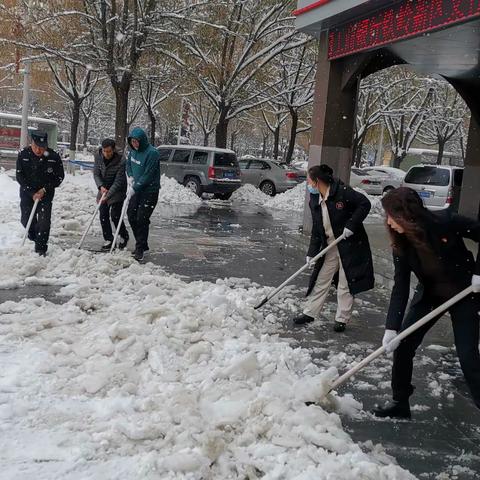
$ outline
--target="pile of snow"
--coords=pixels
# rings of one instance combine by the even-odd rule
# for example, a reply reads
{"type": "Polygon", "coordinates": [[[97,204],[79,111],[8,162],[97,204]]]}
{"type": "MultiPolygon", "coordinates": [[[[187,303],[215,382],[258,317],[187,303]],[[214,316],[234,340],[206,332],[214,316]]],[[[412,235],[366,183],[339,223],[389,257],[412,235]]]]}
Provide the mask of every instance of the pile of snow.
{"type": "Polygon", "coordinates": [[[279,194],[274,197],[270,197],[257,188],[250,184],[245,184],[232,195],[231,200],[234,202],[241,202],[253,204],[267,208],[278,210],[297,212],[302,212],[304,208],[306,183],[303,183],[298,185],[294,188],[283,193],[279,194]]]}
{"type": "Polygon", "coordinates": [[[24,230],[20,223],[19,192],[19,186],[14,178],[15,172],[6,172],[3,168],[0,172],[0,216],[1,220],[0,225],[0,249],[2,249],[19,245],[24,232],[24,230]]]}
{"type": "Polygon", "coordinates": [[[270,197],[262,192],[260,189],[250,184],[244,184],[232,194],[231,201],[237,203],[247,203],[262,206],[268,201],[270,197]]]}
{"type": "Polygon", "coordinates": [[[269,200],[265,203],[265,207],[278,210],[297,212],[304,212],[306,193],[306,182],[305,182],[298,185],[292,189],[268,199],[269,200]]]}
{"type": "Polygon", "coordinates": [[[158,201],[162,203],[173,204],[179,204],[198,205],[202,203],[201,199],[193,192],[176,181],[175,179],[162,175],[161,178],[161,187],[158,201]]]}
{"type": "MultiPolygon", "coordinates": [[[[99,255],[73,249],[63,250],[55,246],[48,258],[40,258],[26,249],[0,251],[0,283],[15,281],[19,285],[59,285],[61,305],[38,297],[0,304],[0,335],[2,362],[0,376],[2,429],[0,435],[2,478],[69,479],[99,478],[188,479],[265,478],[414,479],[377,448],[365,453],[343,429],[339,416],[318,406],[305,406],[325,393],[336,369],[321,372],[306,349],[292,348],[286,340],[266,333],[267,321],[252,307],[267,291],[243,280],[220,280],[215,283],[196,281],[189,284],[151,264],[137,265],[126,253],[99,255]]],[[[337,398],[340,409],[348,412],[359,406],[351,397],[337,398]]]]}

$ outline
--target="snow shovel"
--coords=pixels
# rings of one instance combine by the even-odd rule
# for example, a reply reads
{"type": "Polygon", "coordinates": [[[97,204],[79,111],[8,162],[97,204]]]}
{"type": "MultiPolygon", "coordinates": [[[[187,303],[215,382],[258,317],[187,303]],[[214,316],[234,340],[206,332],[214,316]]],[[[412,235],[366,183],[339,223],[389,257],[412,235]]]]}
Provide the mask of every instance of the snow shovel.
{"type": "Polygon", "coordinates": [[[345,238],[343,234],[334,241],[324,249],[320,252],[308,263],[307,263],[296,272],[278,287],[270,293],[256,306],[253,308],[256,310],[262,307],[270,300],[275,296],[286,286],[306,270],[310,268],[310,264],[316,262],[345,238]]]}
{"type": "Polygon", "coordinates": [[[100,208],[102,203],[106,197],[106,193],[104,193],[97,204],[94,212],[89,222],[85,231],[82,236],[77,248],[80,249],[82,246],[87,235],[100,208]]]}
{"type": "Polygon", "coordinates": [[[21,245],[23,247],[25,243],[30,228],[34,217],[40,200],[36,199],[32,208],[26,227],[23,237],[21,245]]]}
{"type": "Polygon", "coordinates": [[[332,382],[329,387],[327,395],[343,384],[354,375],[377,358],[387,351],[388,346],[403,339],[439,315],[443,313],[455,304],[473,292],[472,286],[470,286],[459,293],[446,302],[441,305],[406,329],[398,334],[387,346],[383,346],[379,348],[363,360],[332,382]]]}
{"type": "Polygon", "coordinates": [[[115,233],[114,237],[110,251],[110,253],[114,253],[113,252],[116,247],[117,241],[122,223],[123,223],[124,219],[128,206],[130,200],[133,195],[134,192],[132,188],[127,189],[127,194],[125,199],[123,203],[120,217],[115,233]]]}

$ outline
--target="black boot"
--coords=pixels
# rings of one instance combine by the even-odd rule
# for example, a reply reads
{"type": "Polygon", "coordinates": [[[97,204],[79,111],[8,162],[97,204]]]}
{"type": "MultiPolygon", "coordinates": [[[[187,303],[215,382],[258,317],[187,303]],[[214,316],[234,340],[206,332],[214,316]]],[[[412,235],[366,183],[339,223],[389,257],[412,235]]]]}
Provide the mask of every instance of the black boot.
{"type": "Polygon", "coordinates": [[[310,323],[314,321],[314,318],[305,314],[303,314],[293,319],[293,323],[296,325],[302,325],[310,323]]]}
{"type": "Polygon", "coordinates": [[[126,238],[120,237],[119,248],[121,250],[125,249],[128,243],[129,239],[128,237],[126,238]]]}
{"type": "Polygon", "coordinates": [[[137,248],[134,252],[133,255],[134,259],[139,262],[142,262],[144,259],[144,251],[141,249],[137,248]]]}
{"type": "Polygon", "coordinates": [[[398,401],[393,400],[390,404],[388,404],[384,407],[379,407],[371,411],[376,417],[385,418],[387,417],[392,418],[411,419],[411,412],[409,402],[408,400],[398,401]]]}
{"type": "Polygon", "coordinates": [[[346,324],[342,322],[335,321],[333,328],[334,331],[338,333],[343,332],[344,332],[346,328],[346,324]]]}

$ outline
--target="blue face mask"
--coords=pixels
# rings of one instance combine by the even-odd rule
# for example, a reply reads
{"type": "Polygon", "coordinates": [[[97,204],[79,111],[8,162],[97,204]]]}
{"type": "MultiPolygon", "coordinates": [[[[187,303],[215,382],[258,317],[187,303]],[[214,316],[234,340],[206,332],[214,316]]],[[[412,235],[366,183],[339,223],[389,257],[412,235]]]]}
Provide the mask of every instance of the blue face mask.
{"type": "Polygon", "coordinates": [[[312,185],[307,185],[307,188],[310,194],[319,195],[319,192],[317,188],[310,186],[312,185]]]}

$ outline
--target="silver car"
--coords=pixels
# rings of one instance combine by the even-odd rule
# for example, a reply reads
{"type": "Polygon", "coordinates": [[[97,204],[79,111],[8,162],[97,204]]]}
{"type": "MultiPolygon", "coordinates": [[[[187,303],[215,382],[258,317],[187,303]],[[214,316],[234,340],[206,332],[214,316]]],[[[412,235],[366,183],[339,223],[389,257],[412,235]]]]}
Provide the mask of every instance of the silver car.
{"type": "Polygon", "coordinates": [[[284,192],[306,181],[306,172],[290,166],[284,163],[268,159],[256,159],[244,158],[239,161],[243,183],[251,184],[258,188],[264,193],[271,196],[284,192]]]}
{"type": "Polygon", "coordinates": [[[228,200],[231,196],[242,184],[241,174],[236,154],[231,150],[199,146],[185,145],[163,145],[157,148],[160,153],[160,165],[161,173],[176,180],[199,196],[205,193],[212,193],[216,199],[228,200]]]}
{"type": "Polygon", "coordinates": [[[373,176],[381,175],[385,177],[382,180],[382,193],[385,193],[395,188],[400,187],[404,179],[406,172],[399,169],[387,166],[374,166],[370,167],[365,167],[361,169],[373,176]]]}
{"type": "Polygon", "coordinates": [[[379,173],[368,172],[362,169],[353,167],[351,170],[350,181],[350,186],[355,188],[359,188],[363,190],[370,195],[382,195],[383,191],[383,181],[387,178],[385,174],[379,173]]]}
{"type": "Polygon", "coordinates": [[[463,178],[463,168],[457,167],[438,165],[415,165],[410,168],[406,175],[402,185],[414,189],[422,199],[426,207],[431,210],[441,210],[450,208],[457,212],[458,209],[460,194],[463,178]]]}

